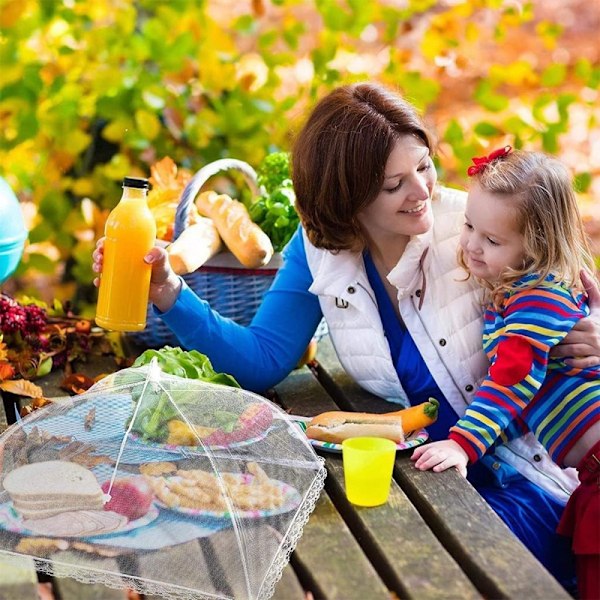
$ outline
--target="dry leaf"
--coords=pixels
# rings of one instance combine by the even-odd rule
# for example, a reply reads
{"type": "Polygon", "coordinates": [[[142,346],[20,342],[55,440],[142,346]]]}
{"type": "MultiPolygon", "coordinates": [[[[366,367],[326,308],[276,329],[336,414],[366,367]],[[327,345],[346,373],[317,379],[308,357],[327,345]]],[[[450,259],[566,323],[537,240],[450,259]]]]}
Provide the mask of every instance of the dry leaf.
{"type": "Polygon", "coordinates": [[[14,380],[4,381],[0,383],[0,389],[9,393],[12,393],[16,395],[33,398],[38,398],[43,396],[43,389],[29,381],[22,379],[18,380],[14,380]]]}
{"type": "Polygon", "coordinates": [[[83,374],[75,373],[65,378],[61,383],[60,387],[68,392],[76,394],[80,394],[88,390],[94,383],[93,379],[83,374]]]}

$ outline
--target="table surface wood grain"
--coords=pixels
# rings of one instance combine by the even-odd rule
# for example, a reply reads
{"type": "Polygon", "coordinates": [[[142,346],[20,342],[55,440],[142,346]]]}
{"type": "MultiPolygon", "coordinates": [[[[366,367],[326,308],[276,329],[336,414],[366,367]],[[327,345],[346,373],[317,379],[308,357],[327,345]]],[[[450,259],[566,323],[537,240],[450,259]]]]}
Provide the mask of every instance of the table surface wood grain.
{"type": "MultiPolygon", "coordinates": [[[[454,471],[436,474],[414,470],[409,450],[397,454],[391,493],[386,505],[373,508],[355,507],[346,500],[341,455],[323,452],[328,474],[325,487],[275,590],[274,598],[281,600],[300,600],[308,598],[334,600],[446,599],[509,598],[534,600],[565,599],[570,597],[509,530],[467,481],[454,471]]],[[[341,368],[328,337],[320,341],[316,360],[308,366],[296,370],[266,395],[290,414],[310,416],[329,410],[388,411],[395,407],[359,388],[341,368]]],[[[227,552],[232,543],[232,530],[225,529],[208,537],[143,555],[135,564],[136,576],[143,577],[159,568],[172,569],[194,556],[194,576],[200,589],[214,593],[215,598],[245,598],[245,591],[232,585],[217,590],[216,583],[238,568],[227,552]]],[[[36,565],[31,558],[0,554],[0,600],[38,600],[38,579],[50,582],[56,598],[63,600],[114,600],[127,598],[126,590],[110,589],[100,584],[85,584],[61,575],[59,569],[50,577],[36,574],[36,565]]],[[[37,382],[49,398],[67,394],[59,389],[62,373],[54,372],[37,382]]],[[[3,408],[0,412],[0,432],[14,419],[14,407],[26,401],[4,394],[3,408]]],[[[111,357],[100,357],[82,365],[81,371],[91,376],[115,368],[111,357]]],[[[119,568],[119,559],[89,555],[82,558],[97,567],[119,568]]],[[[2,543],[18,541],[18,536],[3,532],[2,543]]],[[[263,535],[272,535],[266,522],[263,535]]]]}

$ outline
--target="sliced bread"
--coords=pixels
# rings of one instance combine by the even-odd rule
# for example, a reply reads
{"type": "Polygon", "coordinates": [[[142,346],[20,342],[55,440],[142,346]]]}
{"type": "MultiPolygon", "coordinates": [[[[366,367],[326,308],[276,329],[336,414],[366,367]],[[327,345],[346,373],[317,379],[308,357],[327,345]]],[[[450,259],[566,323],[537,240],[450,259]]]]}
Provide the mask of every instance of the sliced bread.
{"type": "Polygon", "coordinates": [[[79,498],[95,498],[102,495],[102,490],[94,474],[83,466],[67,461],[56,460],[31,463],[17,468],[8,473],[2,482],[5,489],[13,500],[28,501],[37,501],[54,497],[60,497],[66,502],[71,495],[79,498]]]}

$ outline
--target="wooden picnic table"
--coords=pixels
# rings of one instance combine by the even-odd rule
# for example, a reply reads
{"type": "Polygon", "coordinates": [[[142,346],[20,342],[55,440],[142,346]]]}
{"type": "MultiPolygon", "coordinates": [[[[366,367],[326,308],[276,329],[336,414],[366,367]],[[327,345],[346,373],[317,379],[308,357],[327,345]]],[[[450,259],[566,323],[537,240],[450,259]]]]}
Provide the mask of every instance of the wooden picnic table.
{"type": "MultiPolygon", "coordinates": [[[[324,599],[353,600],[407,598],[422,599],[521,598],[546,600],[570,598],[567,593],[517,539],[466,480],[453,470],[438,474],[415,470],[407,452],[398,452],[389,501],[383,506],[371,508],[354,507],[345,498],[341,455],[323,452],[328,473],[325,488],[275,591],[275,598],[283,600],[324,599]]],[[[359,388],[341,368],[328,337],[320,341],[316,361],[295,371],[266,395],[290,413],[311,416],[327,410],[390,411],[391,405],[359,388]]],[[[59,569],[51,577],[37,574],[33,559],[19,557],[16,563],[0,554],[0,600],[38,600],[37,581],[49,581],[58,600],[113,600],[126,598],[126,592],[62,577],[59,569]]],[[[227,528],[208,537],[147,554],[138,560],[137,573],[141,578],[158,564],[165,569],[177,568],[183,558],[195,557],[198,586],[213,591],[216,597],[241,597],[243,589],[214,589],[215,573],[233,572],[239,566],[220,560],[221,550],[232,544],[232,531],[227,528]]],[[[52,373],[39,382],[48,397],[66,395],[58,389],[61,373],[52,373]]],[[[84,558],[98,568],[114,569],[120,558],[91,556],[84,558]]],[[[106,371],[108,361],[97,360],[82,367],[91,375],[106,371]]],[[[6,415],[11,421],[14,398],[4,399],[5,412],[0,414],[0,431],[6,427],[6,415]]]]}

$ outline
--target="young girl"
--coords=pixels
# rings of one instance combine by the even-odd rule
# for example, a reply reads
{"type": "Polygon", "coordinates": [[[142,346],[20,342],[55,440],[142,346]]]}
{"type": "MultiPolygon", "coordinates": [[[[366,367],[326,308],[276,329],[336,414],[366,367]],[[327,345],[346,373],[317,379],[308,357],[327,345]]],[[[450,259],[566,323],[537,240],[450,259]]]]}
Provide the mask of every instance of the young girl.
{"type": "Polygon", "coordinates": [[[498,440],[530,429],[559,466],[578,468],[580,484],[569,500],[558,531],[573,538],[573,549],[577,556],[578,586],[582,598],[600,598],[600,368],[576,369],[548,356],[550,351],[589,310],[580,280],[580,270],[586,269],[593,273],[593,265],[568,173],[558,161],[541,153],[514,151],[508,146],[483,158],[476,158],[468,174],[475,179],[468,196],[464,228],[460,239],[459,262],[488,292],[490,303],[484,317],[483,346],[491,362],[488,374],[463,417],[450,430],[449,439],[418,448],[413,455],[417,469],[442,471],[454,466],[465,475],[467,464],[477,462],[498,440]]]}

